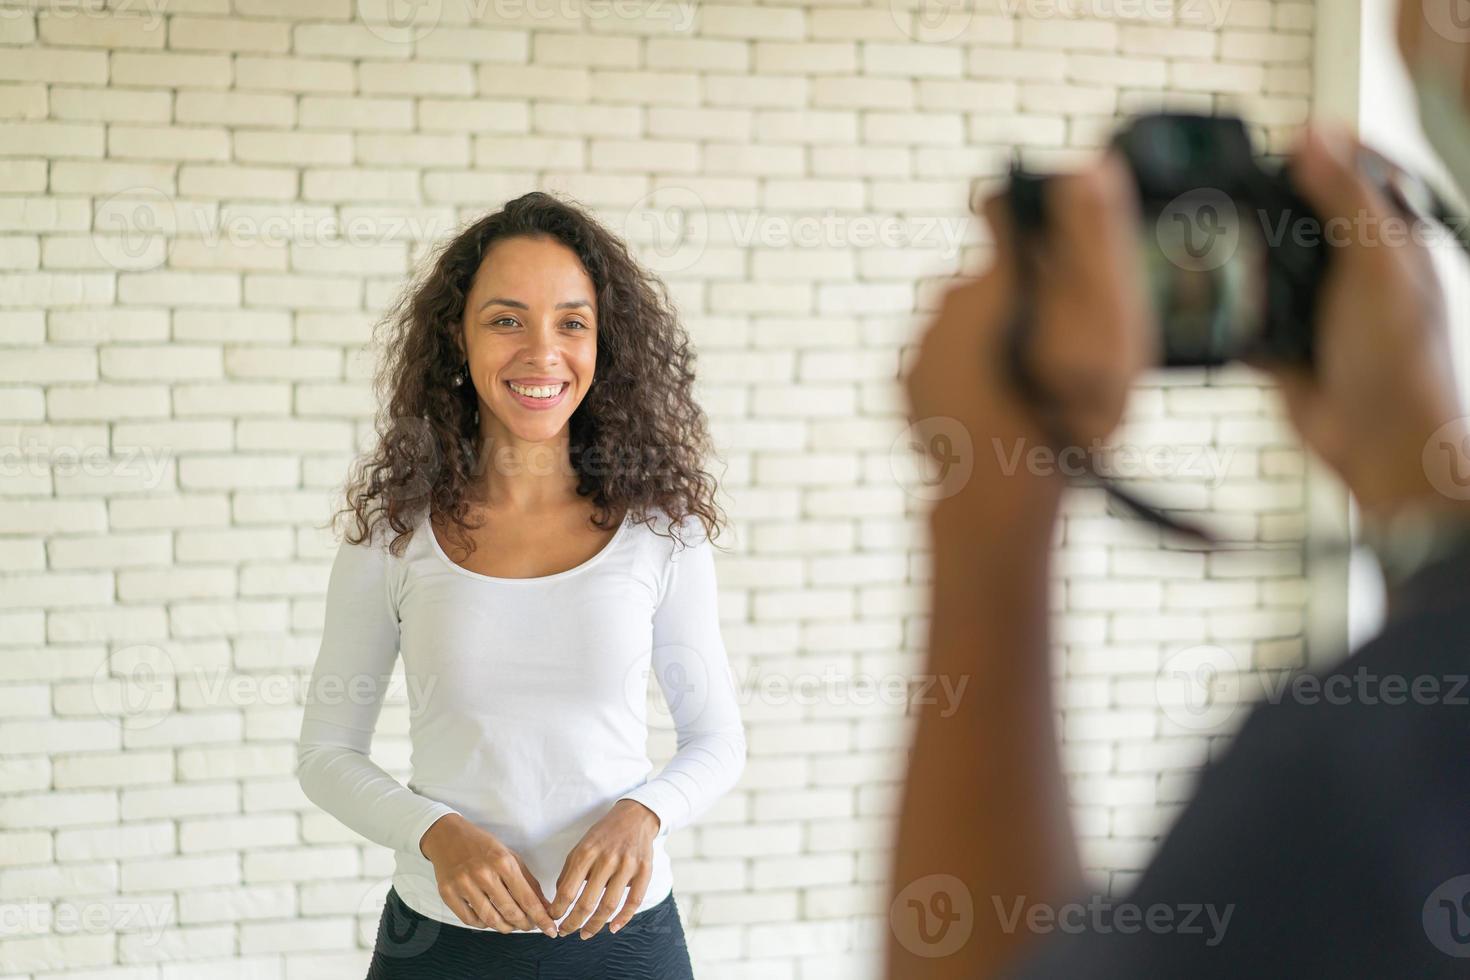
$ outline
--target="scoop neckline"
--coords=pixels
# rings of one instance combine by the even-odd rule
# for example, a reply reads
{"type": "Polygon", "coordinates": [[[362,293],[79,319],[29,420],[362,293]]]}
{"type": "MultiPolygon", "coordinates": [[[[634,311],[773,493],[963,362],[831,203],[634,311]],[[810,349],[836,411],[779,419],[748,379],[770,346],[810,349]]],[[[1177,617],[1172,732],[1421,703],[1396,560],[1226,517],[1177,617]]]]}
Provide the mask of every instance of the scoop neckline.
{"type": "Polygon", "coordinates": [[[432,550],[445,565],[462,576],[481,581],[502,584],[534,584],[555,581],[574,575],[593,566],[603,559],[619,542],[624,535],[629,523],[627,512],[613,536],[599,551],[581,563],[563,571],[544,576],[526,577],[504,577],[487,575],[463,567],[451,559],[439,544],[432,525],[431,512],[426,512],[421,524],[432,550]]]}

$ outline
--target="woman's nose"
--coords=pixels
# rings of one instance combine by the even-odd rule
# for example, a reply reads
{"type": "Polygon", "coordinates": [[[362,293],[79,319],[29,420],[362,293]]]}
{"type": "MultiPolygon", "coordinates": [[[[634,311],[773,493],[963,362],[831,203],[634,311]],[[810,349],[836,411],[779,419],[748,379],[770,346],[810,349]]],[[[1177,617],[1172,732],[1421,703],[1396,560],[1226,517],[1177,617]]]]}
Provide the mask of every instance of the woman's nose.
{"type": "Polygon", "coordinates": [[[543,362],[548,361],[555,361],[559,356],[559,340],[553,328],[544,324],[528,331],[523,355],[529,361],[543,362]]]}

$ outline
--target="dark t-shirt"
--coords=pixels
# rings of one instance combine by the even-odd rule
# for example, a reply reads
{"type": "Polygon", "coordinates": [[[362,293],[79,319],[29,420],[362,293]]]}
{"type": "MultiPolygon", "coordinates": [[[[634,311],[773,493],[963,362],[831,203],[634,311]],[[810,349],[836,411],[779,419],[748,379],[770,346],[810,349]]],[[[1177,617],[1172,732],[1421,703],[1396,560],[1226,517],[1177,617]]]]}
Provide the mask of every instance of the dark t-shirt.
{"type": "MultiPolygon", "coordinates": [[[[1163,978],[1409,978],[1470,977],[1470,600],[1470,548],[1421,570],[1396,594],[1384,632],[1321,678],[1322,684],[1256,707],[1223,757],[1203,773],[1193,797],[1130,894],[1110,899],[1084,896],[1052,922],[1041,918],[1012,980],[1067,980],[1163,978]]],[[[977,901],[976,915],[992,911],[977,901]]]]}

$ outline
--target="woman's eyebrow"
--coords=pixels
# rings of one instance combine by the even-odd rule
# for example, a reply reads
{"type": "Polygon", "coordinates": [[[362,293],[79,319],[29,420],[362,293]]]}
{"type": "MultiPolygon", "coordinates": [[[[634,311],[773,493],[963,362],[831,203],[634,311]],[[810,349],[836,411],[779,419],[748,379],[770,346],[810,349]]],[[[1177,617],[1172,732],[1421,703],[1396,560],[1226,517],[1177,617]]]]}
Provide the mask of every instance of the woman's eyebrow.
{"type": "MultiPolygon", "coordinates": [[[[501,297],[491,297],[483,302],[479,310],[492,305],[501,305],[523,310],[529,309],[528,305],[523,302],[513,299],[501,297]]],[[[565,309],[583,307],[591,309],[590,303],[583,299],[567,301],[556,304],[555,309],[565,309]]]]}

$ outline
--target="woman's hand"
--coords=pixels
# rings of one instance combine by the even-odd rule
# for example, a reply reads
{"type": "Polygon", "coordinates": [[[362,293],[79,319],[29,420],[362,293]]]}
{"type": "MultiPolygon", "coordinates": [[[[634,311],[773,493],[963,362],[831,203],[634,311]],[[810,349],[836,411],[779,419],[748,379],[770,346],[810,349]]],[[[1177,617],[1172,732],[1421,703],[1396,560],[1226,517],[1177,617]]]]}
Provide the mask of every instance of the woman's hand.
{"type": "Polygon", "coordinates": [[[556,936],[555,926],[532,875],[521,858],[492,835],[457,814],[448,814],[434,823],[421,839],[420,850],[433,864],[440,895],[445,904],[467,925],[508,933],[516,929],[538,929],[549,936],[556,936]]]}
{"type": "Polygon", "coordinates": [[[615,934],[638,911],[652,874],[652,843],[660,827],[659,817],[641,803],[624,799],[616,802],[607,814],[591,827],[569,854],[557,883],[556,894],[551,906],[551,917],[559,919],[584,881],[586,886],[560,927],[560,935],[566,935],[580,927],[580,937],[587,940],[597,933],[619,907],[625,887],[630,891],[610,929],[615,934]]]}

